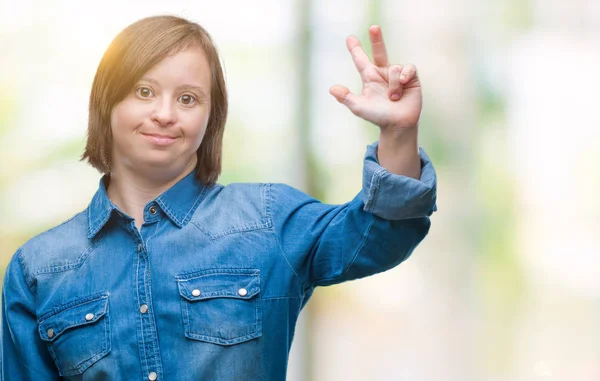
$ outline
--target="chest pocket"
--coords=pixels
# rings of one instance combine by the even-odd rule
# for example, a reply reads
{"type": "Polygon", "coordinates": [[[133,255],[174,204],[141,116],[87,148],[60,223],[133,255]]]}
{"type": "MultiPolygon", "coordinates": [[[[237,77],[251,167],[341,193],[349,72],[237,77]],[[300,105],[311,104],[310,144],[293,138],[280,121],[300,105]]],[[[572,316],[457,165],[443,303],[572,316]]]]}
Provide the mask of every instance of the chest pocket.
{"type": "Polygon", "coordinates": [[[215,269],[180,276],[176,277],[181,301],[181,307],[185,333],[187,338],[223,345],[232,345],[259,337],[262,333],[262,311],[260,301],[260,278],[259,271],[254,269],[215,269]]]}
{"type": "Polygon", "coordinates": [[[42,340],[46,342],[50,353],[58,369],[61,376],[71,376],[81,374],[93,364],[109,353],[111,347],[108,308],[108,293],[105,292],[78,299],[58,307],[38,318],[38,331],[42,340]]]}

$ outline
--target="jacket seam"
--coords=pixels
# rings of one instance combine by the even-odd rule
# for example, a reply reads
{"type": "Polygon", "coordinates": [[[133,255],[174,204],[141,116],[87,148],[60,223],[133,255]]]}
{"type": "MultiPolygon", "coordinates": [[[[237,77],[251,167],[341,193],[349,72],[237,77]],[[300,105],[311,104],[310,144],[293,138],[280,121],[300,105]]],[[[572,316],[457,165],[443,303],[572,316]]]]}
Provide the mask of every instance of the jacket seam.
{"type": "Polygon", "coordinates": [[[184,223],[186,224],[190,221],[193,216],[197,206],[204,198],[204,196],[207,190],[207,189],[206,185],[205,187],[204,185],[202,190],[194,202],[192,206],[188,211],[184,217],[182,221],[182,226],[184,223]]]}
{"type": "Polygon", "coordinates": [[[111,216],[112,209],[109,207],[104,214],[105,217],[97,218],[92,221],[92,215],[91,206],[87,207],[88,214],[87,212],[88,218],[88,237],[92,238],[94,236],[106,225],[111,216]]]}
{"type": "Polygon", "coordinates": [[[104,237],[104,232],[92,240],[92,244],[83,251],[79,256],[76,262],[72,262],[67,264],[43,267],[33,272],[32,275],[34,277],[41,274],[50,274],[63,272],[72,270],[81,267],[85,261],[85,260],[97,247],[100,243],[104,237]]]}
{"type": "Polygon", "coordinates": [[[78,298],[62,304],[58,305],[41,315],[37,320],[39,324],[43,324],[45,322],[49,319],[63,312],[80,306],[86,304],[96,302],[103,299],[108,299],[110,295],[109,291],[105,291],[82,297],[78,298]]]}
{"type": "Polygon", "coordinates": [[[289,299],[296,299],[300,300],[301,298],[298,296],[276,296],[272,297],[268,297],[262,298],[260,299],[264,301],[270,300],[274,300],[289,299]]]}
{"type": "Polygon", "coordinates": [[[290,262],[284,250],[278,235],[272,215],[270,206],[272,202],[271,188],[272,184],[268,183],[264,185],[264,190],[266,202],[266,207],[267,217],[270,222],[272,232],[275,237],[276,242],[285,261],[298,281],[300,285],[302,290],[304,290],[306,285],[293,267],[290,262]]]}
{"type": "Polygon", "coordinates": [[[169,217],[173,219],[176,224],[180,226],[183,226],[183,224],[179,219],[177,216],[162,199],[157,199],[156,201],[163,209],[168,215],[169,217]]]}
{"type": "Polygon", "coordinates": [[[366,233],[365,233],[361,242],[357,248],[352,259],[339,275],[334,277],[323,278],[316,280],[312,283],[312,287],[315,287],[316,284],[320,282],[334,280],[343,278],[350,269],[358,257],[364,246],[370,234],[371,230],[376,218],[376,216],[370,213],[372,217],[371,221],[368,226],[366,233]]]}
{"type": "Polygon", "coordinates": [[[260,275],[260,269],[254,268],[234,268],[228,267],[226,268],[212,268],[204,270],[188,272],[179,274],[175,276],[176,281],[188,281],[197,279],[205,276],[216,275],[230,275],[251,276],[260,275]]]}
{"type": "Polygon", "coordinates": [[[22,250],[23,249],[19,248],[16,253],[17,260],[21,271],[23,274],[24,279],[27,285],[28,290],[31,294],[32,296],[36,296],[35,295],[32,290],[33,285],[35,282],[34,278],[29,272],[29,270],[22,256],[22,250]]]}
{"type": "Polygon", "coordinates": [[[370,181],[370,186],[369,193],[367,201],[365,205],[365,210],[372,213],[376,208],[377,200],[380,189],[380,184],[382,176],[380,175],[386,171],[384,168],[380,168],[380,169],[374,172],[370,181]]]}

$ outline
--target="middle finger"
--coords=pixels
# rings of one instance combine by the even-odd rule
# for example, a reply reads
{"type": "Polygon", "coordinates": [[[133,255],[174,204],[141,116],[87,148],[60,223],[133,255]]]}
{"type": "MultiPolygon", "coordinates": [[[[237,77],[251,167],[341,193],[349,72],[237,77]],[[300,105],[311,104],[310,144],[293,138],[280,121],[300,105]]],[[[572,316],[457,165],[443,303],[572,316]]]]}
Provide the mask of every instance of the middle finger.
{"type": "Polygon", "coordinates": [[[369,34],[372,47],[372,51],[373,59],[374,64],[379,67],[385,67],[389,66],[388,56],[381,29],[378,25],[372,25],[369,29],[369,34]]]}

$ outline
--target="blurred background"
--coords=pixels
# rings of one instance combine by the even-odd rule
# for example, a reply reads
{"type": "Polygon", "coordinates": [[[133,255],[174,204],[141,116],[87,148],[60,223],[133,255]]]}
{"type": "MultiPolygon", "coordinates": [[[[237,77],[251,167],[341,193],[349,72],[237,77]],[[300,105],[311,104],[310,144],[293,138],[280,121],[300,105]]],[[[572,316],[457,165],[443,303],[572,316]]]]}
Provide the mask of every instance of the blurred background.
{"type": "Polygon", "coordinates": [[[382,0],[126,1],[106,0],[102,2],[21,0],[0,2],[0,277],[14,251],[31,237],[63,221],[86,207],[97,187],[100,173],[78,160],[85,143],[88,98],[97,65],[114,36],[137,18],[166,13],[192,18],[208,29],[222,53],[230,95],[230,113],[225,135],[224,172],[219,182],[286,182],[327,203],[345,203],[360,190],[363,157],[366,146],[378,138],[378,128],[355,117],[327,93],[330,85],[343,84],[360,93],[362,84],[344,44],[347,35],[356,34],[369,54],[367,27],[372,24],[381,24],[391,63],[417,65],[425,92],[419,143],[431,157],[438,172],[438,211],[432,217],[431,233],[404,264],[381,275],[318,290],[302,314],[290,357],[289,381],[424,380],[557,380],[600,381],[600,64],[600,2],[596,0],[422,0],[417,2],[382,0]]]}

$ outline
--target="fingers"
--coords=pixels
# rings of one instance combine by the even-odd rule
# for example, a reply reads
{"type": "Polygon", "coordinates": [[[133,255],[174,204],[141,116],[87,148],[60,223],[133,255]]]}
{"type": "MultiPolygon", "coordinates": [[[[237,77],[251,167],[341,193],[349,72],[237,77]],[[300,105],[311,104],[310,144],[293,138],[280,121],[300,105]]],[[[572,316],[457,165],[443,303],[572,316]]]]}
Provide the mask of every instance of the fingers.
{"type": "Polygon", "coordinates": [[[400,77],[403,67],[399,65],[393,65],[388,68],[388,85],[389,89],[388,91],[388,95],[393,102],[401,98],[403,89],[403,85],[400,80],[400,77]]]}
{"type": "Polygon", "coordinates": [[[347,47],[352,56],[353,61],[356,67],[361,75],[371,62],[368,57],[362,48],[358,39],[354,36],[349,36],[346,40],[347,47]]]}
{"type": "Polygon", "coordinates": [[[388,88],[389,86],[388,95],[392,101],[396,101],[400,99],[405,85],[407,85],[413,80],[418,78],[416,66],[412,64],[409,64],[403,67],[400,65],[393,65],[389,67],[388,72],[388,88]]]}
{"type": "Polygon", "coordinates": [[[369,29],[369,34],[372,48],[373,62],[377,66],[381,67],[385,67],[389,66],[388,56],[381,29],[378,25],[372,25],[369,29]]]}
{"type": "Polygon", "coordinates": [[[411,81],[417,77],[417,70],[414,64],[409,64],[405,66],[404,67],[400,75],[400,80],[402,84],[407,84],[411,81]]]}
{"type": "Polygon", "coordinates": [[[358,97],[350,92],[350,91],[347,87],[339,85],[335,85],[330,88],[330,94],[334,96],[338,102],[343,104],[347,106],[355,115],[358,110],[358,97]]]}

